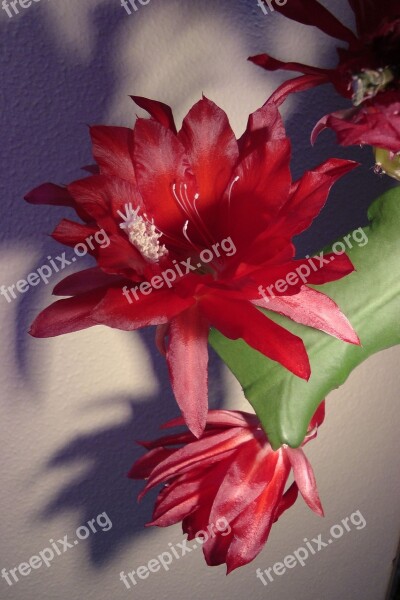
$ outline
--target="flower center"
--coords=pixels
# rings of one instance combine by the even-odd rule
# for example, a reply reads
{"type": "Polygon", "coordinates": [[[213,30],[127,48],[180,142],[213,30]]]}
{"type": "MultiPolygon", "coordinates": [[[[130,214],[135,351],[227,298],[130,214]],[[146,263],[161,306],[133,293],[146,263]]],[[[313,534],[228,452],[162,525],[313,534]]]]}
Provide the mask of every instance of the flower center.
{"type": "Polygon", "coordinates": [[[359,73],[352,75],[352,84],[353,94],[352,99],[354,106],[360,106],[363,102],[376,96],[380,92],[384,91],[398,79],[398,67],[389,66],[375,70],[369,69],[364,69],[359,73]]]}
{"type": "Polygon", "coordinates": [[[158,262],[160,258],[169,253],[165,245],[160,245],[159,238],[163,235],[157,229],[153,221],[148,221],[146,213],[139,217],[139,208],[133,209],[132,204],[125,204],[125,214],[120,211],[117,211],[123,221],[119,226],[127,233],[129,240],[133,246],[135,246],[142,255],[148,262],[153,263],[158,262]]]}

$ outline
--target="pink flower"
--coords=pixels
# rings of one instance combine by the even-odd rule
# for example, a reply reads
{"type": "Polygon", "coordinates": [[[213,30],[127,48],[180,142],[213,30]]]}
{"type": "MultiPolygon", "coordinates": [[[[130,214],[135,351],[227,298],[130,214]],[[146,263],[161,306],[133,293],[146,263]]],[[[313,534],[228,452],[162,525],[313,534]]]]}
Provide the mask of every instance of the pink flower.
{"type": "MultiPolygon", "coordinates": [[[[208,565],[226,564],[229,572],[252,561],[262,549],[268,538],[272,525],[296,500],[299,490],[310,509],[323,517],[323,512],[312,468],[301,447],[294,450],[284,445],[278,451],[273,450],[256,416],[246,413],[224,410],[215,410],[208,413],[206,428],[202,438],[198,440],[190,433],[182,433],[160,438],[152,442],[140,442],[149,452],[134,464],[129,474],[133,479],[147,479],[147,484],[139,498],[159,483],[165,484],[156,501],[151,525],[165,527],[182,521],[182,527],[190,541],[200,532],[214,531],[203,544],[203,552],[208,565]],[[223,530],[216,530],[211,526],[222,521],[230,525],[223,530]],[[295,480],[289,488],[285,490],[291,471],[295,480]]],[[[325,403],[323,402],[312,419],[303,445],[317,436],[317,427],[324,421],[325,403]]],[[[167,423],[164,427],[173,427],[183,424],[182,418],[167,423]]]]}

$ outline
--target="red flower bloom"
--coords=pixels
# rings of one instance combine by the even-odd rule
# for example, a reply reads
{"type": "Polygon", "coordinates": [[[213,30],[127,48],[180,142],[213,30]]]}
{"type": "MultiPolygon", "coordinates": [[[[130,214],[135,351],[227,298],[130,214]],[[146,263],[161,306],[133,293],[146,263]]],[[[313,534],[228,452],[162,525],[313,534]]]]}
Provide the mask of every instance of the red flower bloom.
{"type": "MultiPolygon", "coordinates": [[[[271,284],[309,261],[293,259],[295,251],[291,239],[308,227],[324,205],[331,185],[356,165],[352,162],[333,159],[308,172],[298,181],[292,182],[290,172],[290,147],[278,110],[273,104],[253,113],[243,136],[237,141],[223,110],[204,98],[191,109],[177,134],[169,106],[135,97],[136,103],[150,111],[153,119],[138,119],[134,128],[96,127],[91,128],[94,157],[101,171],[63,188],[46,183],[27,195],[28,202],[54,204],[73,207],[84,222],[80,224],[64,219],[52,234],[55,239],[69,246],[83,243],[101,229],[106,232],[110,243],[106,247],[93,244],[89,252],[97,259],[98,267],[70,275],[54,288],[55,295],[72,297],[57,301],[42,312],[32,324],[31,334],[38,337],[54,336],[102,324],[124,330],[133,330],[150,325],[158,326],[157,342],[166,352],[174,393],[190,429],[199,437],[204,429],[207,413],[207,344],[209,328],[214,326],[230,339],[242,338],[251,346],[306,380],[311,373],[303,341],[276,324],[256,308],[253,302],[258,297],[260,284],[271,284]],[[176,276],[173,285],[163,278],[167,270],[176,276]]],[[[360,343],[352,327],[332,300],[305,285],[298,277],[285,295],[277,292],[277,299],[268,308],[288,315],[291,319],[319,329],[348,342],[360,343]]],[[[310,273],[307,283],[320,284],[338,279],[353,271],[352,264],[346,255],[326,259],[319,269],[310,273]]]]}
{"type": "Polygon", "coordinates": [[[340,22],[316,0],[291,0],[284,6],[275,9],[288,17],[301,23],[315,26],[326,33],[348,44],[348,48],[338,48],[339,62],[335,69],[324,69],[291,62],[285,63],[274,59],[266,54],[255,56],[248,59],[270,71],[283,69],[305,73],[302,77],[291,80],[282,85],[272,97],[279,104],[291,93],[326,83],[332,83],[340,94],[352,100],[355,108],[336,112],[323,117],[316,126],[312,134],[312,143],[323,129],[330,127],[336,132],[339,141],[342,145],[367,144],[381,147],[395,153],[400,153],[400,6],[398,0],[349,0],[350,5],[356,16],[357,28],[357,36],[340,22]]]}
{"type": "MultiPolygon", "coordinates": [[[[165,527],[182,521],[182,527],[189,540],[199,540],[198,532],[210,532],[204,537],[203,552],[208,565],[227,564],[227,573],[252,561],[262,549],[268,538],[272,525],[296,500],[299,491],[310,508],[319,515],[323,513],[312,468],[301,448],[293,449],[285,446],[274,452],[256,416],[236,411],[217,410],[209,412],[204,436],[197,441],[191,433],[174,434],[151,442],[140,442],[149,452],[134,464],[129,474],[132,479],[148,479],[147,484],[139,498],[152,488],[161,483],[166,484],[158,496],[150,525],[165,527]],[[294,477],[292,485],[284,491],[292,469],[294,477]],[[222,521],[227,525],[222,531],[212,526],[222,521]]],[[[324,401],[312,419],[303,445],[315,437],[324,417],[324,401]]],[[[171,427],[183,424],[178,418],[163,427],[171,427]]]]}

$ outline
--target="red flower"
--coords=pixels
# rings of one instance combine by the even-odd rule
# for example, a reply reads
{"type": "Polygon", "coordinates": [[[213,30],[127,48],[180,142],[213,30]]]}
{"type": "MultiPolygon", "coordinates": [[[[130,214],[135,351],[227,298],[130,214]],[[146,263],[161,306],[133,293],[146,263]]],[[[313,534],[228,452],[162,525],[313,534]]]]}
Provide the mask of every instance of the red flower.
{"type": "MultiPolygon", "coordinates": [[[[161,483],[166,484],[158,496],[150,525],[165,527],[182,521],[182,527],[189,540],[204,538],[203,552],[208,565],[227,564],[227,573],[252,561],[262,549],[268,538],[272,525],[296,500],[299,491],[310,508],[323,517],[323,511],[320,501],[312,468],[301,448],[293,449],[285,446],[274,452],[257,418],[249,413],[221,410],[209,411],[204,436],[197,441],[191,433],[174,434],[151,442],[140,442],[149,452],[134,464],[129,474],[132,479],[148,479],[147,484],[139,498],[152,488],[161,483]],[[292,469],[294,477],[292,485],[284,491],[292,469]],[[224,529],[212,527],[221,522],[226,523],[224,529]],[[200,532],[209,532],[206,536],[198,536],[200,532]]],[[[312,419],[303,445],[315,437],[324,417],[324,401],[312,419]]],[[[163,426],[170,427],[182,425],[182,419],[177,419],[163,426]]]]}
{"type": "Polygon", "coordinates": [[[298,63],[285,63],[274,59],[266,54],[255,56],[248,59],[270,71],[282,69],[304,73],[302,77],[291,80],[282,85],[272,97],[274,101],[280,103],[291,93],[326,83],[332,83],[340,94],[352,100],[355,108],[336,112],[325,116],[316,126],[312,134],[312,143],[323,129],[330,127],[336,132],[339,141],[342,145],[367,144],[381,147],[395,153],[400,152],[400,8],[399,0],[348,0],[355,14],[357,25],[357,36],[340,22],[316,0],[290,0],[284,7],[275,6],[277,10],[289,18],[308,25],[314,25],[324,32],[348,44],[347,48],[338,47],[339,63],[335,69],[326,69],[308,66],[298,63]]]}
{"type": "MultiPolygon", "coordinates": [[[[166,352],[174,393],[190,429],[199,437],[204,429],[207,413],[207,342],[210,327],[215,327],[230,339],[242,338],[251,346],[306,380],[311,373],[303,341],[276,324],[254,306],[261,284],[272,284],[309,261],[294,259],[293,237],[308,227],[324,205],[331,185],[356,165],[352,162],[333,159],[308,172],[298,181],[292,182],[290,172],[290,145],[277,109],[273,104],[251,114],[245,134],[237,141],[225,113],[206,98],[199,101],[184,119],[182,129],[177,133],[169,106],[136,97],[135,102],[148,110],[153,119],[138,119],[134,128],[96,127],[91,128],[94,156],[100,172],[70,184],[67,189],[46,183],[27,195],[28,202],[54,204],[73,207],[84,223],[80,224],[64,219],[52,234],[55,239],[69,246],[83,243],[101,229],[110,238],[108,246],[93,244],[89,252],[97,259],[98,267],[70,275],[55,287],[54,294],[69,297],[50,305],[34,321],[30,332],[37,337],[55,336],[101,324],[124,330],[133,330],[150,325],[158,325],[157,342],[166,352]],[[173,285],[164,278],[166,272],[176,274],[173,285]]],[[[281,292],[268,308],[287,315],[293,320],[322,330],[350,343],[360,343],[352,327],[333,301],[307,286],[298,277],[284,296],[281,292]]],[[[307,283],[320,284],[338,279],[352,272],[353,266],[346,255],[328,257],[318,270],[310,272],[307,283]]]]}

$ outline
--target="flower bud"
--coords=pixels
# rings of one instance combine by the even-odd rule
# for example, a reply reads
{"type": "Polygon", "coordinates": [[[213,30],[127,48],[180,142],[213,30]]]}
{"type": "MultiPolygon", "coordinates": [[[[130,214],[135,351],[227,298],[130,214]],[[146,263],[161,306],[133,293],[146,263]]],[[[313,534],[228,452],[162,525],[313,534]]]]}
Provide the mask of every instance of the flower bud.
{"type": "Polygon", "coordinates": [[[386,174],[390,176],[399,181],[400,181],[400,153],[396,154],[385,149],[378,148],[374,148],[375,159],[376,163],[375,168],[376,172],[386,174]]]}

